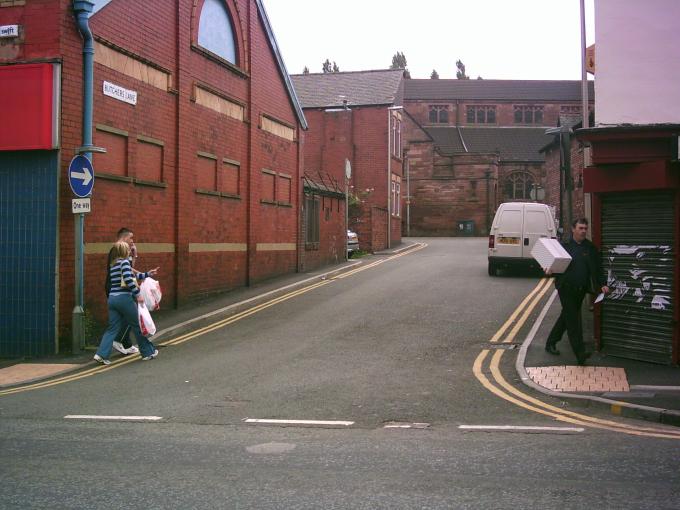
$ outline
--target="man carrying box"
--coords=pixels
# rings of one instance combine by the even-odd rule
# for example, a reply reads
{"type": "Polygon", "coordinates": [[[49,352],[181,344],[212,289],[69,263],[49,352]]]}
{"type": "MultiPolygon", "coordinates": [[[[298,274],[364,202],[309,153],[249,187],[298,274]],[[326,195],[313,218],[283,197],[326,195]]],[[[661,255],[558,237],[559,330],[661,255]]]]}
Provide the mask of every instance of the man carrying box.
{"type": "MultiPolygon", "coordinates": [[[[572,258],[571,262],[564,273],[556,275],[555,283],[562,307],[560,315],[548,336],[545,349],[550,354],[559,355],[556,345],[561,339],[566,329],[570,344],[577,359],[578,365],[584,365],[590,354],[586,352],[583,340],[581,313],[581,306],[586,293],[590,290],[600,289],[605,294],[610,292],[602,273],[598,250],[586,237],[588,226],[587,218],[578,218],[572,224],[572,239],[563,246],[572,258]]],[[[544,269],[547,276],[553,273],[548,269],[544,269]]]]}

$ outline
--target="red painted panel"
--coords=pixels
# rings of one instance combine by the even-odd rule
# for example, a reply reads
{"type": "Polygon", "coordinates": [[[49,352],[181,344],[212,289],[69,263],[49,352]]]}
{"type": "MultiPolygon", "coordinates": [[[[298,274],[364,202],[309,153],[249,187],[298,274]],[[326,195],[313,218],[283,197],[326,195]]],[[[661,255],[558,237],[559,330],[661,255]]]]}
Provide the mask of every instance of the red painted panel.
{"type": "Polygon", "coordinates": [[[0,150],[54,149],[53,140],[53,110],[54,94],[53,89],[54,68],[52,64],[27,64],[27,65],[0,66],[0,110],[3,120],[0,124],[0,150]]]}
{"type": "Polygon", "coordinates": [[[658,161],[638,164],[591,167],[584,168],[584,191],[588,193],[645,190],[675,188],[679,186],[678,171],[665,161],[658,161]]]}

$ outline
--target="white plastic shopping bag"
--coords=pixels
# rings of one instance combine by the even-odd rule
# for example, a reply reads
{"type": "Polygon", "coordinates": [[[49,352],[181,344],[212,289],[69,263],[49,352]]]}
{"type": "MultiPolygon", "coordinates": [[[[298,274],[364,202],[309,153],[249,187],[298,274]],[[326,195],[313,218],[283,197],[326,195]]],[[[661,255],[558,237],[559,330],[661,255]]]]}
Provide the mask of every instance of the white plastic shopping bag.
{"type": "Polygon", "coordinates": [[[140,291],[146,305],[149,311],[154,311],[160,308],[159,304],[162,298],[162,294],[159,282],[149,276],[141,282],[140,291]]]}
{"type": "Polygon", "coordinates": [[[153,336],[156,332],[156,327],[152,319],[149,311],[145,304],[138,304],[138,308],[139,324],[142,335],[146,337],[153,336]]]}

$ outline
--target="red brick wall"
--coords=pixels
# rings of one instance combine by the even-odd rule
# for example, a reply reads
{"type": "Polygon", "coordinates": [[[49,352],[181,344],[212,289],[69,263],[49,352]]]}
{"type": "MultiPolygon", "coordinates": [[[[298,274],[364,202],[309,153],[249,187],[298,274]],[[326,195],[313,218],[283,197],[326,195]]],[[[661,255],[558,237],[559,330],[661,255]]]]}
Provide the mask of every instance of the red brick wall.
{"type": "Polygon", "coordinates": [[[345,245],[346,241],[345,226],[345,202],[344,198],[325,196],[320,196],[319,241],[317,245],[303,245],[302,261],[302,270],[307,271],[331,264],[337,264],[345,260],[345,245]]]}
{"type": "MultiPolygon", "coordinates": [[[[505,101],[463,100],[457,101],[409,100],[404,102],[407,110],[422,126],[433,125],[429,119],[430,105],[437,105],[448,106],[449,120],[448,125],[474,126],[520,126],[526,124],[515,124],[514,119],[514,105],[530,105],[543,106],[543,121],[539,124],[531,124],[535,126],[557,126],[561,107],[565,106],[580,107],[580,101],[543,102],[535,101],[505,101]],[[467,123],[467,105],[481,105],[496,106],[496,124],[467,123]]],[[[446,125],[448,124],[434,124],[438,125],[446,125]]]]}
{"type": "MultiPolygon", "coordinates": [[[[95,38],[171,74],[168,90],[160,89],[96,63],[94,73],[94,126],[94,141],[112,149],[107,156],[94,156],[96,180],[92,198],[92,212],[85,217],[85,244],[112,242],[119,227],[131,227],[140,246],[139,269],[161,266],[160,278],[166,308],[205,294],[230,289],[279,274],[297,270],[298,216],[301,168],[298,121],[268,41],[254,0],[228,0],[238,44],[238,69],[221,64],[192,48],[202,2],[151,0],[142,3],[122,0],[111,3],[89,19],[95,38]],[[245,106],[245,121],[238,121],[193,102],[194,85],[199,83],[245,106]],[[210,158],[199,158],[198,151],[213,158],[216,175],[222,173],[223,158],[239,162],[238,193],[220,194],[223,176],[207,177],[198,173],[210,168],[210,158]],[[260,176],[263,168],[277,173],[277,204],[263,204],[260,200],[260,176]],[[106,80],[139,93],[135,107],[102,95],[102,81],[106,80]],[[260,129],[263,114],[295,129],[296,141],[290,141],[260,129]],[[196,192],[214,181],[213,193],[196,192]],[[158,249],[145,252],[144,243],[158,249]]],[[[23,7],[0,8],[0,23],[24,25],[26,38],[17,48],[0,47],[0,60],[62,57],[62,173],[82,141],[82,39],[77,30],[70,0],[31,0],[23,7]]],[[[59,301],[60,334],[67,334],[74,300],[74,231],[67,178],[60,180],[59,301]]],[[[85,307],[101,320],[105,318],[104,276],[106,254],[85,255],[85,307]]]]}
{"type": "Polygon", "coordinates": [[[410,144],[409,153],[410,184],[412,200],[410,210],[410,232],[412,236],[458,236],[466,233],[460,229],[460,222],[474,221],[474,235],[486,235],[489,221],[488,216],[493,214],[497,200],[495,188],[498,174],[498,161],[496,155],[471,154],[446,157],[439,155],[433,148],[431,143],[410,144]]]}
{"type": "Polygon", "coordinates": [[[22,27],[19,38],[0,39],[0,63],[35,59],[56,58],[60,57],[59,43],[60,31],[60,14],[66,6],[72,3],[67,0],[34,0],[26,1],[24,6],[10,6],[0,5],[0,25],[12,25],[16,24],[22,27]]]}
{"type": "MultiPolygon", "coordinates": [[[[309,109],[305,112],[310,128],[306,135],[304,148],[305,171],[312,176],[320,172],[324,175],[329,175],[339,183],[343,182],[345,158],[349,159],[352,167],[351,192],[361,200],[360,206],[350,208],[350,228],[358,233],[361,248],[368,251],[383,250],[387,245],[387,214],[378,215],[372,213],[373,207],[386,210],[388,199],[387,155],[388,151],[388,109],[384,107],[355,107],[348,110],[326,112],[321,110],[309,109]],[[383,217],[381,224],[377,217],[383,217]]],[[[391,246],[401,243],[401,218],[395,214],[391,219],[391,246]]],[[[393,157],[391,161],[391,171],[393,175],[403,177],[403,160],[393,157]]],[[[402,181],[402,200],[405,193],[405,185],[402,181]]]]}
{"type": "MultiPolygon", "coordinates": [[[[545,185],[546,193],[544,202],[555,207],[556,217],[558,221],[561,219],[560,208],[560,163],[559,146],[555,144],[546,151],[545,174],[545,185]]],[[[572,192],[572,218],[585,217],[585,211],[583,185],[583,151],[578,141],[573,140],[571,146],[571,158],[572,178],[574,185],[572,192]]],[[[562,189],[562,206],[564,211],[563,226],[565,232],[569,232],[567,208],[568,201],[566,189],[562,189]]]]}

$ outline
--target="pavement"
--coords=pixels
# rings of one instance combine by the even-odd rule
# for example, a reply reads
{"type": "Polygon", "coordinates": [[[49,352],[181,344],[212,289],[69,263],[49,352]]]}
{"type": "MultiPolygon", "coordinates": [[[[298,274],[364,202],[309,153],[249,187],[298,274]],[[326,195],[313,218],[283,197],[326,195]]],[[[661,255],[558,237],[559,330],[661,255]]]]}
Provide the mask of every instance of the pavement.
{"type": "Polygon", "coordinates": [[[578,366],[566,334],[557,345],[560,356],[551,355],[545,351],[545,342],[552,327],[561,312],[561,306],[554,290],[521,346],[515,367],[525,384],[544,394],[569,401],[579,401],[588,405],[604,407],[614,414],[680,426],[680,367],[661,365],[606,355],[606,346],[600,351],[596,351],[593,333],[593,313],[586,298],[582,311],[584,337],[587,350],[593,353],[584,366],[578,366]]]}
{"type": "MultiPolygon", "coordinates": [[[[605,351],[593,353],[586,366],[578,366],[566,337],[558,344],[559,356],[551,355],[544,351],[545,339],[560,312],[559,300],[554,292],[538,316],[520,349],[516,364],[517,371],[524,384],[541,393],[564,400],[578,401],[582,404],[603,407],[614,414],[680,426],[680,368],[608,356],[605,351]]],[[[178,309],[162,309],[152,314],[158,331],[152,339],[156,344],[204,326],[317,281],[366,265],[377,257],[407,250],[417,243],[405,241],[396,248],[314,271],[287,275],[254,285],[186,304],[178,309]]],[[[93,346],[78,353],[58,355],[37,359],[0,359],[0,388],[11,388],[49,379],[92,366],[93,346]]],[[[593,315],[584,303],[583,316],[584,338],[590,339],[589,350],[594,351],[593,332],[593,315]]],[[[90,339],[88,344],[97,345],[97,339],[90,339]]]]}

